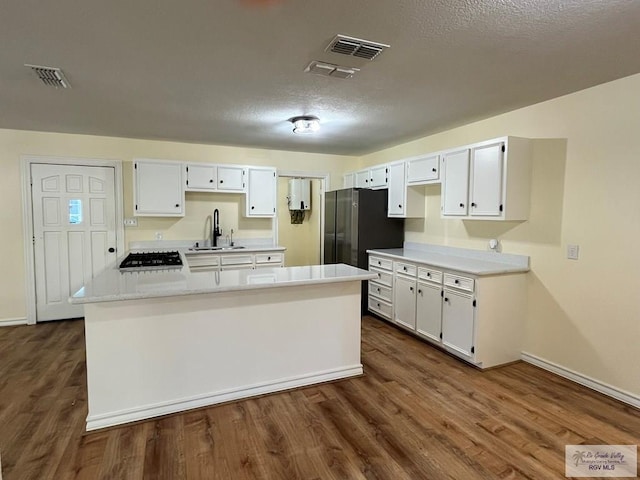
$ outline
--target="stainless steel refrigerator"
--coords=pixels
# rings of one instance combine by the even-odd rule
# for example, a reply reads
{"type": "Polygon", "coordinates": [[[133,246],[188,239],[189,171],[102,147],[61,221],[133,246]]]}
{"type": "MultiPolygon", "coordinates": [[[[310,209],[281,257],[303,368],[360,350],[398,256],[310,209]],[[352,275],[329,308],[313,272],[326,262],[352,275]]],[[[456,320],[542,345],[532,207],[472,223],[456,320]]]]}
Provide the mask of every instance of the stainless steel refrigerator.
{"type": "MultiPolygon", "coordinates": [[[[368,269],[368,256],[365,250],[384,248],[402,248],[404,239],[404,219],[394,218],[387,218],[387,190],[351,189],[342,190],[326,192],[325,197],[324,256],[324,264],[344,263],[364,269],[368,269]]],[[[363,296],[362,300],[363,312],[366,311],[367,283],[363,281],[363,296]]]]}

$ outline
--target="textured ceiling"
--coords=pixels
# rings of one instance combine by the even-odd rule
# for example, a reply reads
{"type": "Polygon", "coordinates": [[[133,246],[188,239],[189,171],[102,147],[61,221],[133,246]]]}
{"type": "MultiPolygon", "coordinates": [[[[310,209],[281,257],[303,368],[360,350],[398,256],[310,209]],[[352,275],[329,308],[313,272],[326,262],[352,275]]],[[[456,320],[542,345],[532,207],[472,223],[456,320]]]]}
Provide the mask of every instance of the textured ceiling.
{"type": "Polygon", "coordinates": [[[59,0],[52,2],[29,0],[2,0],[0,11],[0,128],[7,128],[91,134],[341,154],[361,154],[639,72],[638,35],[640,31],[640,0],[403,0],[324,0],[315,2],[299,0],[108,0],[59,0]],[[373,62],[323,51],[325,47],[339,33],[392,45],[373,62]],[[74,88],[69,90],[45,88],[24,63],[61,67],[74,88]],[[303,73],[313,59],[362,69],[352,79],[344,80],[303,73]],[[316,115],[323,126],[317,135],[293,135],[288,119],[297,115],[316,115]]]}

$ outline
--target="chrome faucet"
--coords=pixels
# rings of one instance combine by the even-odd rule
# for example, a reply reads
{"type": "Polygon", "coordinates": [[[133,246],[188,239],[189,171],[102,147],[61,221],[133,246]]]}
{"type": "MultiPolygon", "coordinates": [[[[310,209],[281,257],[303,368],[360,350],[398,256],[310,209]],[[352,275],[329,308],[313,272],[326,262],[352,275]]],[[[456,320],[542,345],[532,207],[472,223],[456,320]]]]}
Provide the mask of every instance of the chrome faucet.
{"type": "Polygon", "coordinates": [[[222,236],[222,232],[220,228],[219,221],[219,210],[215,208],[213,216],[212,229],[212,246],[217,246],[217,241],[218,237],[222,236]]]}

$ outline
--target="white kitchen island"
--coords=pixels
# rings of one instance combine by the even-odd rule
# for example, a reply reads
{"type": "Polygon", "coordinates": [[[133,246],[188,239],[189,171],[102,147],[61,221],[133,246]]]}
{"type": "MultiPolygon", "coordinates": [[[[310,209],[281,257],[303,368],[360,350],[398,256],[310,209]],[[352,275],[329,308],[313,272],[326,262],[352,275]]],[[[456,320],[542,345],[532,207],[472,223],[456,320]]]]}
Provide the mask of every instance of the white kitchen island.
{"type": "Polygon", "coordinates": [[[223,402],[363,374],[360,356],[360,309],[361,281],[374,278],[369,272],[342,264],[333,265],[243,270],[191,272],[186,264],[181,270],[126,272],[110,269],[99,275],[71,298],[70,302],[85,304],[85,322],[88,392],[87,431],[223,402]]]}

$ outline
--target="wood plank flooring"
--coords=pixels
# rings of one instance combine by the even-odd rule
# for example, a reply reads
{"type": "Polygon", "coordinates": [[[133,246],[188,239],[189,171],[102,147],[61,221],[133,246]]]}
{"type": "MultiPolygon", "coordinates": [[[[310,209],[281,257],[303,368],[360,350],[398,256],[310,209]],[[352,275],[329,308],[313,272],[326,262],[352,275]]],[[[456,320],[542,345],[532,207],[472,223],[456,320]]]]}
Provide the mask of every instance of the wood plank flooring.
{"type": "Polygon", "coordinates": [[[3,480],[116,479],[270,479],[387,479],[391,480],[442,479],[564,479],[564,444],[640,444],[640,411],[527,364],[519,363],[482,373],[374,318],[363,318],[362,349],[365,376],[178,414],[127,426],[87,434],[83,432],[87,409],[83,321],[75,320],[28,326],[0,328],[0,446],[3,480]]]}

